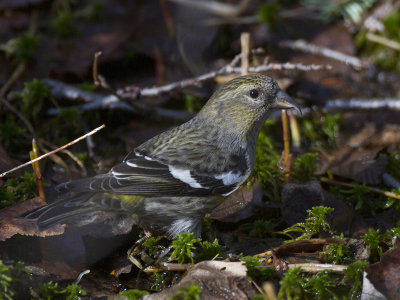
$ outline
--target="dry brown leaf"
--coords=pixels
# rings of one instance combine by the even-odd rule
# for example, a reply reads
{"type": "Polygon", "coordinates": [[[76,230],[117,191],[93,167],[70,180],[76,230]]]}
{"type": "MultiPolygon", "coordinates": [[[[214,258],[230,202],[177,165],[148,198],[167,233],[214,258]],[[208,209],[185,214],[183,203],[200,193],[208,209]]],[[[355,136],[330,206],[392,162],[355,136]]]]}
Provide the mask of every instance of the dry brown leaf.
{"type": "Polygon", "coordinates": [[[56,225],[50,229],[43,231],[39,231],[34,223],[18,217],[24,213],[44,205],[46,204],[41,198],[37,197],[7,208],[0,210],[0,241],[4,241],[17,234],[23,235],[34,236],[38,236],[42,237],[49,236],[59,235],[64,233],[64,227],[60,225],[56,225]]]}

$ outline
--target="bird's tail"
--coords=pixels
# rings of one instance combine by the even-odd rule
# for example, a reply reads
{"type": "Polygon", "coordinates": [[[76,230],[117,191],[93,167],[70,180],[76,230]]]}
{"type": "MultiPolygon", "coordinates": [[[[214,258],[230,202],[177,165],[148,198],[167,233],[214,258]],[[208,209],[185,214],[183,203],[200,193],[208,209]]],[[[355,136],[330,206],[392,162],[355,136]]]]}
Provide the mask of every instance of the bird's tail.
{"type": "Polygon", "coordinates": [[[107,219],[114,218],[118,215],[125,214],[128,212],[121,208],[121,201],[108,196],[102,193],[81,193],[79,194],[71,194],[64,196],[60,199],[53,202],[45,206],[40,207],[22,215],[22,218],[35,222],[40,231],[45,230],[57,224],[67,223],[82,226],[90,223],[103,221],[107,219]]]}

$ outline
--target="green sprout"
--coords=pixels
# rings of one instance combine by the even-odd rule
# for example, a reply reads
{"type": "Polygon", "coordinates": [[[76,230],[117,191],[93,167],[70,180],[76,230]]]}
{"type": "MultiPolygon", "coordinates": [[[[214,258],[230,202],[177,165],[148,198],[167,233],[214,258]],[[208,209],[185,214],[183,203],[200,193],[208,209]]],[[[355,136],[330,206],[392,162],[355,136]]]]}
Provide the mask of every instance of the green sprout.
{"type": "Polygon", "coordinates": [[[311,209],[312,210],[307,210],[309,217],[305,221],[305,223],[297,223],[288,228],[283,231],[283,233],[291,237],[291,241],[296,240],[302,240],[309,239],[316,235],[320,235],[324,232],[330,232],[331,230],[330,226],[327,220],[327,214],[328,214],[334,211],[334,208],[326,207],[322,206],[318,206],[311,209]],[[295,239],[289,234],[293,232],[301,233],[301,235],[295,239]]]}

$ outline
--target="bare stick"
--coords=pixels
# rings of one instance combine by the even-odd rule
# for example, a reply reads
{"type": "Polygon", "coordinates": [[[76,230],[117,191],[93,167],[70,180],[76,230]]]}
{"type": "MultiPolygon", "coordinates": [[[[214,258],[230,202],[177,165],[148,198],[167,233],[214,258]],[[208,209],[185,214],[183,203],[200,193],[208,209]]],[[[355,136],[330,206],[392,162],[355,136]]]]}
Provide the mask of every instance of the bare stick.
{"type": "Polygon", "coordinates": [[[347,268],[349,266],[343,265],[324,264],[312,263],[301,263],[299,264],[290,264],[288,265],[289,269],[294,269],[292,268],[300,267],[303,272],[314,273],[320,272],[323,271],[328,270],[339,273],[343,273],[347,268]]]}
{"type": "MultiPolygon", "coordinates": [[[[388,197],[400,200],[400,195],[391,192],[376,188],[365,186],[364,186],[366,190],[376,193],[381,194],[388,197]]],[[[330,179],[325,177],[321,177],[320,180],[322,182],[330,184],[342,186],[350,188],[352,188],[356,187],[356,184],[342,182],[330,179]]]]}
{"type": "Polygon", "coordinates": [[[64,145],[37,158],[27,162],[12,169],[0,174],[0,178],[1,178],[8,174],[24,167],[28,165],[38,161],[53,154],[70,146],[80,141],[88,136],[92,135],[98,131],[104,128],[105,128],[105,124],[104,124],[99,127],[84,135],[76,139],[75,140],[64,145]]]}
{"type": "Polygon", "coordinates": [[[5,97],[5,96],[8,91],[12,86],[17,79],[21,76],[26,69],[26,64],[24,63],[20,63],[13,72],[9,79],[7,81],[2,87],[0,90],[0,97],[5,97]]]}
{"type": "Polygon", "coordinates": [[[103,52],[99,51],[94,54],[94,60],[92,68],[92,72],[94,84],[97,86],[101,86],[99,85],[101,84],[98,77],[98,60],[102,53],[103,52]]]}
{"type": "Polygon", "coordinates": [[[301,50],[309,53],[316,54],[331,58],[338,61],[343,62],[352,66],[358,70],[367,67],[367,63],[363,62],[359,58],[345,54],[341,52],[324,47],[309,43],[303,40],[299,40],[293,41],[287,40],[289,41],[281,41],[278,46],[289,48],[296,50],[301,50]]]}
{"type": "Polygon", "coordinates": [[[382,45],[397,51],[400,51],[400,43],[382,36],[375,34],[371,33],[367,33],[366,38],[371,41],[382,45]]]}
{"type": "Polygon", "coordinates": [[[287,114],[285,109],[282,109],[281,114],[282,123],[283,131],[284,152],[283,155],[284,168],[284,172],[286,180],[288,180],[290,176],[291,165],[290,156],[290,150],[289,123],[287,114]]]}
{"type": "Polygon", "coordinates": [[[5,105],[5,107],[13,113],[24,123],[28,130],[32,135],[34,137],[36,137],[36,134],[32,125],[25,117],[21,112],[20,112],[11,104],[3,97],[0,96],[0,102],[5,105]]]}
{"type": "MultiPolygon", "coordinates": [[[[217,70],[199,76],[168,84],[163,86],[147,88],[140,88],[136,86],[128,86],[122,89],[117,89],[117,94],[122,97],[135,99],[141,96],[145,96],[150,97],[175,90],[176,89],[182,89],[191,86],[199,86],[204,81],[212,79],[220,75],[235,74],[241,74],[241,67],[234,67],[231,63],[217,70]]],[[[329,65],[317,65],[313,64],[309,65],[305,65],[300,63],[269,63],[267,64],[254,67],[249,67],[248,71],[251,73],[255,73],[264,72],[272,70],[287,70],[310,71],[329,70],[333,67],[329,65]]],[[[235,57],[235,58],[232,62],[236,61],[240,59],[240,54],[239,59],[235,57]]]]}
{"type": "Polygon", "coordinates": [[[175,2],[184,5],[209,12],[213,14],[225,17],[234,17],[240,15],[248,7],[252,0],[242,0],[236,5],[229,4],[210,0],[206,1],[188,0],[170,0],[171,2],[175,2]]]}
{"type": "Polygon", "coordinates": [[[247,32],[243,32],[245,33],[241,33],[240,39],[241,43],[241,75],[246,75],[248,74],[249,64],[250,43],[250,34],[247,32]]]}

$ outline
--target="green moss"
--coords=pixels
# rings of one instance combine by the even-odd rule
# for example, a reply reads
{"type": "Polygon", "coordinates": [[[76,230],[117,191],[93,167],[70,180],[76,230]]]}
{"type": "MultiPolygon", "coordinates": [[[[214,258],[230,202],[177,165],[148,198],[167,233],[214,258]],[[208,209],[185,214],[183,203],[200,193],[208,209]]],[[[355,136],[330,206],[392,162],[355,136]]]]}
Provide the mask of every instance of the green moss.
{"type": "Polygon", "coordinates": [[[335,210],[333,208],[321,206],[317,206],[312,208],[311,210],[306,210],[309,216],[304,223],[297,223],[288,228],[283,231],[283,233],[291,237],[291,241],[296,240],[300,240],[309,239],[315,236],[319,236],[324,232],[330,232],[331,230],[330,226],[327,220],[327,215],[335,210]],[[301,233],[300,237],[294,238],[289,233],[301,233]]]}
{"type": "Polygon", "coordinates": [[[165,237],[159,236],[155,237],[151,237],[146,240],[143,244],[143,246],[148,254],[153,257],[156,253],[165,249],[166,248],[162,243],[165,237]]]}
{"type": "Polygon", "coordinates": [[[81,297],[86,295],[87,293],[86,292],[81,286],[73,284],[63,288],[58,285],[58,283],[53,283],[51,280],[49,283],[43,284],[37,293],[42,299],[67,300],[77,300],[81,299],[81,297]]]}
{"type": "Polygon", "coordinates": [[[388,16],[383,22],[385,26],[385,29],[389,37],[397,41],[400,41],[400,11],[394,9],[393,13],[388,16]]]}
{"type": "Polygon", "coordinates": [[[384,251],[382,241],[384,237],[384,235],[380,233],[380,230],[374,230],[373,228],[369,228],[369,229],[368,233],[364,234],[362,237],[365,243],[369,246],[370,252],[370,260],[371,262],[375,262],[379,261],[380,258],[384,251]]]}
{"type": "Polygon", "coordinates": [[[75,139],[83,134],[83,129],[81,113],[75,106],[70,108],[65,108],[60,110],[60,114],[58,115],[43,126],[41,132],[40,132],[43,136],[47,135],[48,140],[51,140],[53,144],[61,145],[65,144],[75,139]],[[50,127],[52,130],[48,130],[50,127]]]}
{"type": "Polygon", "coordinates": [[[38,36],[30,33],[24,33],[18,37],[10,40],[5,44],[0,45],[0,50],[4,51],[8,57],[12,59],[13,63],[17,64],[20,63],[25,63],[33,58],[38,48],[40,40],[38,36]]]}
{"type": "Polygon", "coordinates": [[[59,12],[58,10],[56,17],[53,22],[53,30],[55,35],[59,38],[69,38],[74,36],[78,34],[79,30],[76,23],[77,22],[74,16],[70,10],[60,10],[59,12]]]}
{"type": "Polygon", "coordinates": [[[191,285],[185,286],[180,288],[176,294],[172,296],[167,298],[167,300],[200,300],[202,295],[202,288],[197,285],[193,284],[191,285]]]}
{"type": "Polygon", "coordinates": [[[320,15],[321,19],[327,21],[332,21],[338,18],[342,18],[345,20],[351,21],[356,24],[359,24],[362,20],[364,15],[378,0],[347,0],[343,1],[327,0],[301,0],[302,4],[312,9],[317,11],[320,15]]]}
{"type": "Polygon", "coordinates": [[[251,239],[263,239],[269,236],[274,236],[274,233],[272,229],[271,220],[257,220],[251,223],[246,223],[240,226],[240,230],[245,234],[245,236],[250,238],[251,239]]]}
{"type": "Polygon", "coordinates": [[[385,196],[368,191],[365,184],[354,184],[354,187],[348,188],[330,187],[330,191],[339,195],[352,204],[355,210],[362,213],[364,215],[375,215],[376,211],[383,209],[387,199],[385,196]]]}
{"type": "Polygon", "coordinates": [[[269,128],[274,124],[274,121],[267,121],[264,125],[263,129],[260,134],[258,138],[258,142],[256,152],[256,161],[254,169],[254,176],[259,180],[263,187],[263,191],[269,199],[276,202],[280,200],[282,188],[284,180],[284,175],[278,166],[281,156],[279,152],[275,150],[273,143],[271,139],[267,133],[269,128]]]}
{"type": "Polygon", "coordinates": [[[32,81],[24,84],[24,88],[22,92],[22,109],[24,113],[28,118],[32,120],[37,124],[39,123],[39,115],[43,110],[46,101],[50,99],[51,95],[51,91],[49,87],[45,85],[42,81],[37,79],[33,79],[32,81]]]}
{"type": "Polygon", "coordinates": [[[29,271],[25,268],[23,263],[21,262],[16,263],[15,266],[6,264],[5,265],[1,259],[0,261],[0,299],[5,299],[10,300],[27,296],[24,294],[29,294],[29,290],[28,288],[31,282],[31,277],[29,271]]]}
{"type": "Polygon", "coordinates": [[[301,120],[301,128],[302,134],[305,138],[307,143],[310,146],[314,147],[318,147],[331,148],[336,147],[337,138],[339,133],[340,128],[340,124],[341,114],[336,114],[332,115],[325,115],[320,117],[308,118],[301,120]]]}
{"type": "Polygon", "coordinates": [[[400,154],[397,152],[393,153],[388,156],[388,161],[386,170],[387,172],[398,180],[400,180],[400,154]]]}
{"type": "Polygon", "coordinates": [[[348,266],[346,270],[345,271],[345,275],[343,281],[343,282],[347,282],[351,285],[351,289],[348,296],[348,299],[355,300],[360,298],[363,282],[363,275],[364,271],[368,264],[368,262],[362,261],[359,260],[348,266]]]}
{"type": "Polygon", "coordinates": [[[278,19],[279,15],[280,7],[279,3],[275,2],[273,3],[264,3],[260,8],[257,13],[259,17],[262,22],[270,27],[274,27],[278,19]]]}
{"type": "Polygon", "coordinates": [[[303,296],[305,292],[302,286],[304,280],[302,276],[301,275],[301,269],[300,267],[296,267],[292,269],[289,269],[288,271],[280,282],[280,287],[278,295],[279,300],[280,299],[286,299],[297,300],[304,299],[303,296]]]}
{"type": "Polygon", "coordinates": [[[12,178],[7,180],[7,182],[0,187],[0,208],[4,208],[15,204],[32,198],[36,196],[37,190],[37,181],[34,173],[25,173],[22,177],[18,178],[12,178]]]}
{"type": "Polygon", "coordinates": [[[22,145],[25,146],[30,145],[31,140],[27,143],[25,138],[21,137],[27,133],[27,130],[24,128],[19,126],[16,122],[8,122],[0,123],[0,143],[5,149],[9,153],[16,153],[20,149],[22,145]]]}
{"type": "Polygon", "coordinates": [[[295,158],[293,166],[292,176],[297,179],[303,182],[304,182],[315,179],[316,178],[314,174],[315,173],[317,169],[316,164],[315,164],[318,157],[318,153],[306,153],[302,155],[295,158]]]}
{"type": "Polygon", "coordinates": [[[353,256],[353,254],[350,247],[344,244],[336,243],[332,243],[329,248],[325,251],[321,252],[320,253],[324,262],[336,264],[342,264],[350,262],[353,256]]]}
{"type": "Polygon", "coordinates": [[[221,254],[225,247],[219,244],[219,243],[218,239],[214,239],[212,243],[208,241],[202,241],[200,244],[201,248],[198,252],[196,256],[196,261],[210,260],[216,257],[217,254],[221,254]]]}
{"type": "MultiPolygon", "coordinates": [[[[361,30],[356,37],[356,45],[359,51],[363,54],[370,57],[368,58],[374,61],[376,65],[384,69],[398,71],[400,67],[400,52],[375,42],[368,40],[367,37],[368,32],[365,30],[361,30]]],[[[385,29],[383,33],[380,33],[383,37],[393,41],[400,42],[400,12],[396,10],[386,18],[383,22],[385,29]]]]}
{"type": "Polygon", "coordinates": [[[202,240],[199,238],[195,238],[193,233],[183,233],[178,235],[176,240],[173,241],[172,246],[173,251],[169,259],[171,261],[176,261],[179,263],[187,263],[189,262],[194,263],[194,257],[196,248],[195,244],[199,243],[202,240]]]}
{"type": "Polygon", "coordinates": [[[247,257],[240,260],[244,262],[247,269],[247,276],[253,281],[260,285],[264,282],[267,281],[276,281],[280,278],[276,271],[273,267],[261,267],[262,263],[262,259],[254,256],[251,257],[247,257]]]}
{"type": "Polygon", "coordinates": [[[146,295],[150,294],[149,293],[148,291],[134,289],[130,289],[125,291],[124,291],[120,293],[120,295],[125,296],[129,299],[127,300],[139,300],[146,295]]]}
{"type": "Polygon", "coordinates": [[[176,283],[181,279],[182,273],[180,272],[173,272],[169,271],[171,272],[159,272],[155,273],[150,276],[151,288],[152,291],[160,291],[172,286],[172,285],[176,283]]]}

